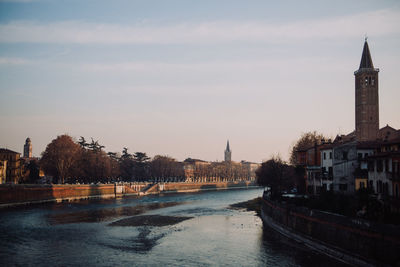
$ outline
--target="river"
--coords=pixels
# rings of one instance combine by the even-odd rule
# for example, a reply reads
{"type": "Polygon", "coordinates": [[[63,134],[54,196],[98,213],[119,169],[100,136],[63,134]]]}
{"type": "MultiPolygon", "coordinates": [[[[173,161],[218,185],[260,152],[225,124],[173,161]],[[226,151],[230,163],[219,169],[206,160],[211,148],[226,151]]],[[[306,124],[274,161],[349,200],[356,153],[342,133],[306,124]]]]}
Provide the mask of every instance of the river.
{"type": "Polygon", "coordinates": [[[301,246],[283,238],[263,225],[261,220],[252,212],[230,209],[228,205],[262,196],[262,190],[258,189],[211,191],[188,194],[174,194],[116,199],[82,201],[69,203],[47,204],[0,210],[0,266],[216,266],[321,266],[338,266],[340,263],[321,255],[316,254],[301,246]],[[164,215],[190,218],[176,224],[165,226],[111,226],[109,224],[134,215],[164,215]]]}

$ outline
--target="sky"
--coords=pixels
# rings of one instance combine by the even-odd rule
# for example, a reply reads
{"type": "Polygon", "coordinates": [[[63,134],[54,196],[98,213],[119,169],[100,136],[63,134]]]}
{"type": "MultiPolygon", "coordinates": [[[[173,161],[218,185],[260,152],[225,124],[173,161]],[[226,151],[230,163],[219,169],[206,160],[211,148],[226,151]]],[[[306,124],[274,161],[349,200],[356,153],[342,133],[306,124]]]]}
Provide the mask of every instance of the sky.
{"type": "Polygon", "coordinates": [[[276,154],[288,160],[290,148],[302,133],[315,130],[329,137],[352,132],[355,126],[354,72],[359,66],[364,40],[367,35],[374,66],[380,69],[379,86],[380,126],[388,125],[400,129],[400,95],[398,65],[400,61],[400,1],[347,0],[343,1],[307,1],[171,0],[115,1],[73,0],[0,0],[0,146],[22,153],[25,139],[30,136],[33,146],[33,156],[39,156],[53,139],[62,134],[68,134],[78,140],[81,136],[99,141],[107,151],[120,152],[126,146],[130,152],[146,152],[149,156],[168,155],[181,161],[189,157],[212,161],[224,159],[224,150],[229,139],[233,160],[264,161],[276,154]]]}

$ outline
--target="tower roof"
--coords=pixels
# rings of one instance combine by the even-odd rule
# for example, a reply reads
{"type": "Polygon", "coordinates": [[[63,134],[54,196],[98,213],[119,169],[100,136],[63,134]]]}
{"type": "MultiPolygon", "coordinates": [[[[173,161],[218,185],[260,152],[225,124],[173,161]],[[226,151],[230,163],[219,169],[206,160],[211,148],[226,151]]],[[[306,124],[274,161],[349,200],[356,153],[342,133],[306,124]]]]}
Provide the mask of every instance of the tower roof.
{"type": "Polygon", "coordinates": [[[226,151],[230,152],[229,139],[227,142],[226,151]]]}
{"type": "Polygon", "coordinates": [[[366,39],[365,41],[360,64],[359,69],[368,68],[374,68],[370,52],[369,47],[366,39]]]}

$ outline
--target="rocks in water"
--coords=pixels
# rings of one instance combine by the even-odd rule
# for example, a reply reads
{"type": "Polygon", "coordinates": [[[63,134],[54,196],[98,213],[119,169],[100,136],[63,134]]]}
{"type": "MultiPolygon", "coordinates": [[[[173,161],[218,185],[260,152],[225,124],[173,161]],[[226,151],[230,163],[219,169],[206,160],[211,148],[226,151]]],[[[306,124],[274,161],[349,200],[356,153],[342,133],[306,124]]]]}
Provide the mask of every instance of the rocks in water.
{"type": "Polygon", "coordinates": [[[109,224],[109,226],[162,226],[173,225],[192,218],[194,217],[181,217],[173,216],[151,215],[143,215],[141,216],[135,216],[128,218],[122,219],[109,224]]]}

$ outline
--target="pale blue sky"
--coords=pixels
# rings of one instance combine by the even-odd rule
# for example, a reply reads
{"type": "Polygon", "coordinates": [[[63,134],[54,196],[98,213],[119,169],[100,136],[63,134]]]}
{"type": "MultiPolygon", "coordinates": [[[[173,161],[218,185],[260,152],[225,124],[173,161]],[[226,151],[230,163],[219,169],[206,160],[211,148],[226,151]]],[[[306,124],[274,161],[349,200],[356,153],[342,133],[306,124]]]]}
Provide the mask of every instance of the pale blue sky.
{"type": "Polygon", "coordinates": [[[222,161],[226,140],[230,140],[233,160],[249,160],[259,162],[277,153],[287,158],[289,148],[302,132],[316,130],[330,136],[354,130],[354,71],[358,68],[365,34],[369,35],[369,44],[375,67],[380,68],[380,126],[388,124],[400,129],[400,89],[397,81],[400,58],[400,3],[396,1],[243,1],[106,1],[0,1],[0,145],[21,152],[27,136],[32,139],[34,155],[38,156],[52,139],[63,133],[97,139],[110,151],[121,151],[124,145],[132,151],[146,151],[150,156],[166,154],[181,160],[188,157],[222,161]]]}

